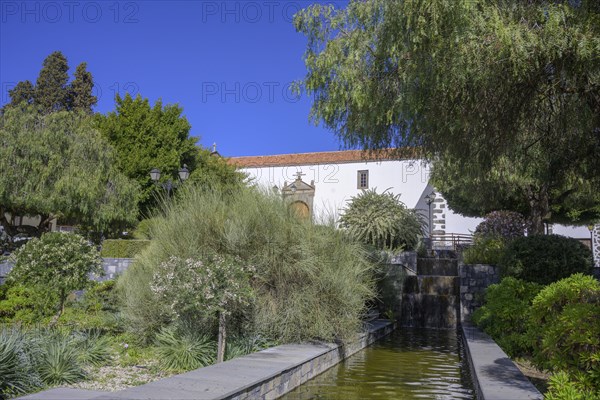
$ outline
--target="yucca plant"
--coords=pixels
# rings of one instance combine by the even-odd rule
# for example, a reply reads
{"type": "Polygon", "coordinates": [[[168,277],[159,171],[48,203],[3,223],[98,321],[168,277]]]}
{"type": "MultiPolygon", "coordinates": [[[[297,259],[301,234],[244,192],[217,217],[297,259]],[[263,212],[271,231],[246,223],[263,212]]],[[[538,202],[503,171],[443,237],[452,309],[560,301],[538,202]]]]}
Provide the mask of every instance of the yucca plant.
{"type": "Polygon", "coordinates": [[[77,347],[77,343],[71,336],[61,332],[45,331],[46,334],[37,338],[37,346],[39,346],[37,363],[36,368],[42,381],[47,385],[70,384],[77,382],[85,378],[85,372],[82,367],[81,358],[81,352],[77,347]]]}
{"type": "Polygon", "coordinates": [[[377,249],[394,251],[409,250],[415,249],[423,233],[424,223],[422,217],[414,210],[408,209],[400,199],[400,195],[395,195],[387,191],[379,194],[375,189],[363,190],[359,195],[351,198],[347,207],[343,210],[340,220],[340,226],[358,240],[377,249]]]}
{"type": "Polygon", "coordinates": [[[25,393],[41,385],[39,377],[34,369],[33,363],[31,357],[27,350],[29,346],[28,345],[27,337],[16,328],[10,329],[2,329],[0,332],[0,399],[6,398],[25,393]]]}
{"type": "Polygon", "coordinates": [[[229,360],[249,354],[277,345],[274,341],[267,339],[260,335],[252,335],[254,336],[238,337],[234,337],[228,340],[224,359],[229,360]]]}
{"type": "Polygon", "coordinates": [[[109,336],[103,336],[100,331],[96,329],[92,329],[92,330],[76,333],[75,338],[76,345],[79,351],[79,361],[83,364],[90,364],[96,366],[104,364],[111,358],[112,354],[109,336]]]}
{"type": "Polygon", "coordinates": [[[181,371],[193,370],[214,363],[216,344],[206,335],[195,334],[191,332],[182,332],[172,327],[162,328],[156,336],[156,350],[161,367],[168,370],[181,371]]]}

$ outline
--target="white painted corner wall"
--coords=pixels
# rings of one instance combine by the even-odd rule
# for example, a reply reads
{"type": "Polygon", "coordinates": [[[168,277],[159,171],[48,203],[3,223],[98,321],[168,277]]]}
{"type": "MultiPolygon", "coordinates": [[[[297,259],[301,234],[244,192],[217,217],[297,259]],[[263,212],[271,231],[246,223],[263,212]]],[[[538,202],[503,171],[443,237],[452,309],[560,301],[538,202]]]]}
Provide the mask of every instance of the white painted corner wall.
{"type": "MultiPolygon", "coordinates": [[[[421,210],[427,222],[429,210],[425,197],[434,190],[429,184],[430,166],[421,160],[387,160],[385,161],[365,161],[309,165],[242,168],[258,185],[266,188],[281,187],[295,180],[297,171],[306,174],[301,178],[307,183],[314,181],[315,188],[314,209],[315,219],[318,221],[333,217],[336,221],[347,202],[362,191],[357,186],[357,171],[369,170],[369,188],[376,188],[378,192],[388,190],[395,194],[400,194],[400,198],[408,208],[421,210]]],[[[461,216],[446,207],[444,214],[446,224],[443,229],[447,233],[469,234],[473,232],[482,219],[461,216]]],[[[589,230],[585,227],[569,227],[554,225],[554,233],[579,238],[589,238],[589,230]]],[[[441,228],[434,225],[434,229],[441,228]]]]}

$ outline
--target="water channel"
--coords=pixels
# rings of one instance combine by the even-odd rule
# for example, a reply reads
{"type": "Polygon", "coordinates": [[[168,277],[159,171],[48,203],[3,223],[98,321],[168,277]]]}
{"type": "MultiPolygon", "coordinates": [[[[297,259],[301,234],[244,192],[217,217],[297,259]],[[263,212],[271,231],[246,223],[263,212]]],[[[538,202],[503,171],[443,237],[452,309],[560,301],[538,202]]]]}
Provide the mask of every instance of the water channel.
{"type": "Polygon", "coordinates": [[[280,398],[286,400],[307,400],[311,399],[336,400],[355,400],[374,399],[399,400],[422,399],[471,399],[475,398],[461,341],[455,330],[440,330],[409,328],[399,328],[393,333],[280,398]]]}

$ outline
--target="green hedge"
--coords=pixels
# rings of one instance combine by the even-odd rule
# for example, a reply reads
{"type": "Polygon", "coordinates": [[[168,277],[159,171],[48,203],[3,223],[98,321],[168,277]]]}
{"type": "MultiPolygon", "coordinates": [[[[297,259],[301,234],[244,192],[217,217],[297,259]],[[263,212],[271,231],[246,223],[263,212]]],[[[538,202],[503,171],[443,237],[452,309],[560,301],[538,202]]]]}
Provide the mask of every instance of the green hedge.
{"type": "Polygon", "coordinates": [[[515,239],[507,246],[501,264],[501,273],[505,276],[511,276],[528,281],[546,285],[568,277],[576,273],[592,274],[592,254],[589,248],[576,239],[566,237],[558,235],[536,235],[515,239]]]}
{"type": "Polygon", "coordinates": [[[133,258],[149,245],[150,241],[148,240],[123,240],[109,239],[103,241],[102,245],[101,256],[105,258],[133,258]]]}

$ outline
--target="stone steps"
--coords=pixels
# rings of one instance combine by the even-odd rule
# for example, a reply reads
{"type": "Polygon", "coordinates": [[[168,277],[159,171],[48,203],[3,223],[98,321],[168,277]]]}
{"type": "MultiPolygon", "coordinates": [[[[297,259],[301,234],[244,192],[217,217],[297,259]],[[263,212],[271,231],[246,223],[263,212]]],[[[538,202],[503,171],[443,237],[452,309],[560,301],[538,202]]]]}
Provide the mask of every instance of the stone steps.
{"type": "Polygon", "coordinates": [[[419,258],[417,261],[417,275],[449,276],[458,276],[458,267],[456,259],[436,258],[419,258]]]}
{"type": "Polygon", "coordinates": [[[405,276],[403,287],[401,322],[401,326],[408,327],[420,327],[444,329],[456,327],[459,319],[460,287],[460,279],[458,275],[458,264],[456,259],[442,258],[418,258],[417,263],[417,276],[405,276]]]}

